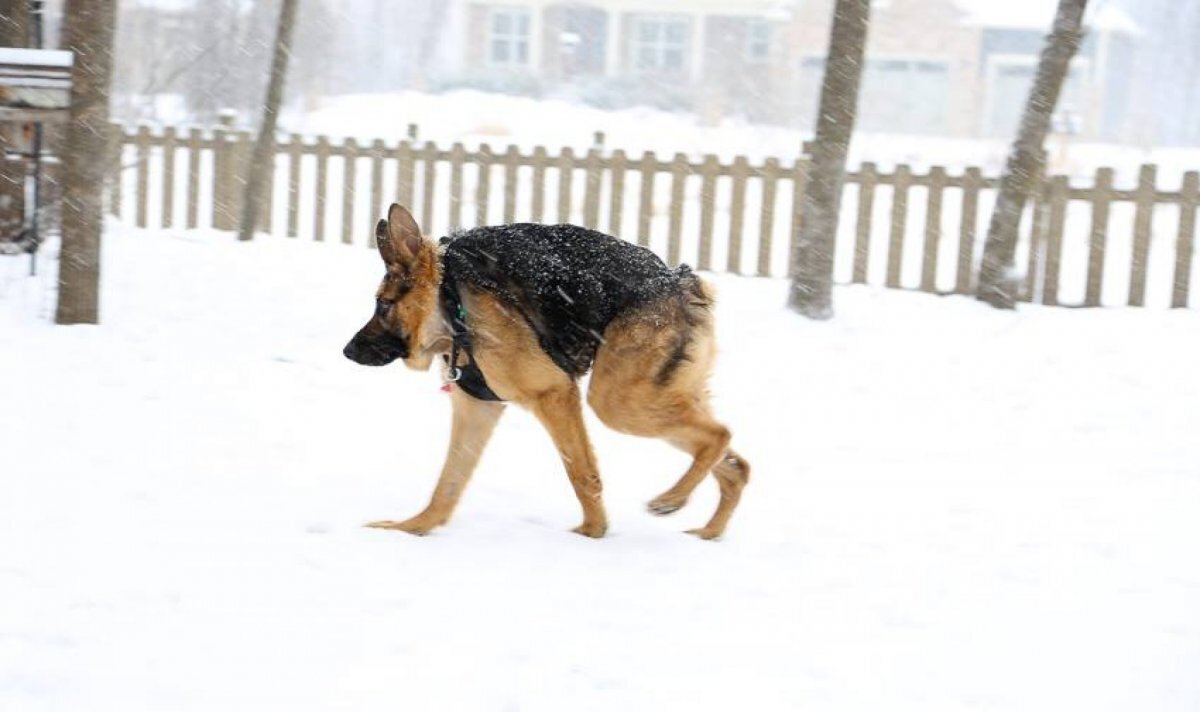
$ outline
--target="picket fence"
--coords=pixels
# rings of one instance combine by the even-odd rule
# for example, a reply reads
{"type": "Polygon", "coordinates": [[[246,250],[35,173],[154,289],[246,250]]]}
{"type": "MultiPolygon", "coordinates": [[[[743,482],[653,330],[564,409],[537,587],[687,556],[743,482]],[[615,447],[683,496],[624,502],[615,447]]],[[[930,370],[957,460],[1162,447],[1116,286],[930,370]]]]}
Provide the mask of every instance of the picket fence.
{"type": "MultiPolygon", "coordinates": [[[[427,234],[512,220],[577,222],[653,248],[672,264],[687,261],[698,269],[764,276],[784,276],[810,164],[803,155],[790,160],[675,156],[607,150],[599,133],[588,151],[532,149],[449,146],[417,141],[417,127],[409,125],[407,138],[394,144],[290,135],[279,140],[261,230],[295,238],[371,245],[373,223],[393,200],[412,207],[427,234]]],[[[1146,305],[1149,284],[1161,306],[1188,307],[1200,190],[1200,173],[1187,172],[1178,191],[1156,186],[1156,166],[1145,165],[1134,187],[1117,189],[1112,168],[1099,168],[1090,186],[1074,185],[1066,175],[1047,176],[1041,181],[1023,225],[1018,259],[1024,270],[1019,291],[1022,300],[1062,306],[1146,305]],[[1111,216],[1124,211],[1126,228],[1110,231],[1111,216]],[[1069,299],[1061,294],[1065,282],[1074,285],[1069,299]]],[[[904,164],[886,173],[870,162],[849,173],[838,249],[839,281],[948,294],[974,292],[982,240],[999,180],[971,167],[956,175],[937,165],[920,174],[904,164]]],[[[111,211],[141,227],[236,228],[252,136],[230,127],[155,130],[114,125],[111,140],[111,211]]]]}

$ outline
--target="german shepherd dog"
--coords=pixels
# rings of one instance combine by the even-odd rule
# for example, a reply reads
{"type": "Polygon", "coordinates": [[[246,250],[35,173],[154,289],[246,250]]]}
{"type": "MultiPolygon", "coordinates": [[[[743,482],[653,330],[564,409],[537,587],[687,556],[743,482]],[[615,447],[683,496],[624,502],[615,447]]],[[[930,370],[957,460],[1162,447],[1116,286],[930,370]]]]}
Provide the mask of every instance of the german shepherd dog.
{"type": "Polygon", "coordinates": [[[378,288],[373,316],[344,348],[344,355],[359,364],[381,366],[402,358],[408,367],[426,371],[439,356],[450,388],[453,415],[450,448],[430,503],[417,516],[401,521],[378,521],[367,526],[422,535],[448,521],[508,401],[530,409],[552,436],[583,511],[583,523],[573,531],[591,537],[603,537],[608,527],[597,463],[584,426],[579,378],[591,369],[587,401],[604,424],[620,432],[663,439],[694,457],[691,466],[676,484],[648,504],[648,510],[661,516],[679,510],[710,471],[719,485],[720,501],[708,524],[690,532],[706,540],[721,536],[749,478],[749,464],[730,448],[730,431],[711,415],[707,385],[715,355],[711,289],[685,266],[672,271],[651,251],[601,233],[571,225],[518,224],[478,228],[454,234],[437,243],[424,237],[409,210],[394,203],[374,235],[387,272],[378,288]]]}

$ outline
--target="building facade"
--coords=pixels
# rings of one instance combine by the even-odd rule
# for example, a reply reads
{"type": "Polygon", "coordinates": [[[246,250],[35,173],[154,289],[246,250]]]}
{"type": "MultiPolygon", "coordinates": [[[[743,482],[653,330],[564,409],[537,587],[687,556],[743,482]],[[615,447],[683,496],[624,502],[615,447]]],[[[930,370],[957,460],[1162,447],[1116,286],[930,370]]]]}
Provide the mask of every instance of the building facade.
{"type": "MultiPolygon", "coordinates": [[[[670,108],[688,108],[712,119],[738,114],[754,121],[811,129],[815,117],[834,0],[587,0],[579,3],[550,0],[462,0],[463,65],[468,76],[523,77],[550,92],[576,93],[583,100],[607,107],[644,103],[670,108]]],[[[862,131],[1004,138],[1014,134],[1052,16],[1054,4],[1031,0],[874,0],[860,111],[862,131]]],[[[1138,28],[1120,11],[1109,5],[1090,18],[1089,30],[1065,88],[1055,129],[1093,139],[1121,140],[1130,134],[1127,92],[1138,28]]]]}

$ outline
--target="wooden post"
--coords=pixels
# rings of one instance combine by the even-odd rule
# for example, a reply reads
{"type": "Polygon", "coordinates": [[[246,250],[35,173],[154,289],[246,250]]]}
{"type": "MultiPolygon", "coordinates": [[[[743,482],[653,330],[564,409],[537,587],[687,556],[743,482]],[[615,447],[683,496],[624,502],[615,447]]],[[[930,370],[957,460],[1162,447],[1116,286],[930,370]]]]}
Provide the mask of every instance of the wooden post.
{"type": "Polygon", "coordinates": [[[608,225],[607,230],[614,236],[621,237],[623,232],[622,220],[624,197],[624,184],[627,160],[625,152],[618,148],[612,155],[610,161],[610,199],[608,225]]]}
{"type": "Polygon", "coordinates": [[[504,166],[504,190],[503,223],[508,224],[515,222],[518,184],[518,171],[520,155],[516,145],[510,145],[505,153],[504,166]]]}
{"type": "Polygon", "coordinates": [[[381,139],[377,139],[372,142],[370,150],[371,170],[371,189],[367,220],[368,246],[373,249],[377,247],[374,226],[378,218],[386,213],[387,207],[383,205],[383,171],[384,157],[386,150],[384,143],[381,139]]]}
{"type": "Polygon", "coordinates": [[[1062,250],[1069,193],[1068,176],[1058,175],[1050,179],[1049,196],[1049,211],[1044,272],[1042,283],[1042,303],[1049,306],[1058,305],[1058,291],[1062,250]]]}
{"type": "MultiPolygon", "coordinates": [[[[789,256],[798,254],[798,242],[804,218],[803,202],[807,184],[809,170],[811,163],[808,157],[811,150],[810,142],[806,141],[801,155],[796,160],[792,170],[793,192],[792,217],[790,229],[789,250],[789,256]]],[[[789,260],[789,277],[794,278],[796,265],[793,261],[789,260]]]]}
{"type": "Polygon", "coordinates": [[[1156,178],[1156,167],[1148,164],[1141,166],[1135,197],[1136,209],[1134,224],[1134,238],[1131,269],[1131,277],[1128,304],[1132,306],[1144,306],[1153,215],[1155,206],[1156,178]]]}
{"type": "Polygon", "coordinates": [[[200,128],[190,128],[188,138],[187,181],[186,194],[186,228],[191,229],[198,228],[199,204],[199,195],[201,179],[201,170],[200,166],[202,134],[200,128]]]}
{"type": "Polygon", "coordinates": [[[1200,172],[1190,171],[1185,174],[1181,190],[1181,195],[1179,228],[1176,243],[1176,258],[1171,308],[1184,308],[1188,307],[1190,280],[1195,241],[1197,208],[1200,203],[1200,172]]]}
{"type": "Polygon", "coordinates": [[[741,274],[741,258],[743,237],[746,182],[749,172],[749,165],[745,156],[738,156],[734,160],[731,170],[732,185],[731,190],[731,197],[729,241],[729,251],[727,257],[727,268],[730,273],[741,274]]]}
{"type": "Polygon", "coordinates": [[[558,166],[559,179],[558,192],[557,218],[559,223],[571,223],[571,215],[572,186],[574,170],[574,155],[571,147],[565,147],[559,157],[558,166]]]}
{"type": "Polygon", "coordinates": [[[976,167],[968,167],[964,173],[963,180],[957,268],[955,291],[960,294],[973,294],[975,290],[974,278],[978,207],[978,197],[983,181],[980,169],[976,167]]]}
{"type": "Polygon", "coordinates": [[[147,227],[148,199],[150,132],[148,126],[143,125],[138,128],[135,141],[136,151],[136,226],[140,228],[147,227]]]}
{"type": "Polygon", "coordinates": [[[342,149],[343,165],[343,178],[342,235],[343,244],[353,244],[354,220],[354,214],[356,202],[357,182],[357,169],[358,147],[354,138],[348,136],[344,141],[342,149]]]}
{"type": "Polygon", "coordinates": [[[120,125],[113,123],[108,126],[110,131],[108,145],[110,164],[109,174],[110,178],[109,213],[119,218],[122,214],[123,188],[123,159],[125,140],[124,128],[120,125]]]}
{"type": "Polygon", "coordinates": [[[710,270],[712,266],[712,254],[717,182],[720,166],[717,156],[713,154],[707,154],[701,166],[699,255],[697,267],[701,270],[710,270]]]}
{"type": "Polygon", "coordinates": [[[900,165],[896,167],[893,179],[893,194],[886,281],[886,286],[890,288],[900,288],[907,217],[908,190],[911,182],[911,168],[907,165],[900,165]]]}
{"type": "Polygon", "coordinates": [[[1090,238],[1085,306],[1101,306],[1107,232],[1109,219],[1109,207],[1112,195],[1113,168],[1101,168],[1097,170],[1095,184],[1093,191],[1093,206],[1091,234],[1090,238]]]}
{"type": "Polygon", "coordinates": [[[771,255],[772,251],[774,218],[778,176],[779,172],[779,162],[777,158],[771,157],[765,160],[762,170],[762,197],[760,209],[760,222],[757,273],[760,276],[769,276],[771,269],[771,255]]]}
{"type": "Polygon", "coordinates": [[[286,235],[295,239],[299,233],[300,197],[303,139],[299,134],[292,133],[289,140],[288,149],[289,158],[288,163],[287,218],[286,235]]]}
{"type": "Polygon", "coordinates": [[[414,197],[415,167],[413,144],[407,140],[401,142],[397,148],[396,154],[397,164],[397,173],[396,196],[399,203],[411,211],[415,208],[413,203],[414,197]]]}
{"type": "MultiPolygon", "coordinates": [[[[424,146],[422,157],[423,167],[421,228],[428,233],[434,232],[434,201],[436,189],[436,177],[437,147],[433,142],[427,141],[424,146]]],[[[487,172],[481,162],[481,172],[487,172]]]]}
{"type": "Polygon", "coordinates": [[[548,162],[547,150],[542,146],[536,146],[533,151],[532,202],[532,222],[543,223],[545,219],[545,172],[548,162]]]}
{"type": "Polygon", "coordinates": [[[463,168],[465,157],[465,148],[461,142],[455,142],[452,146],[450,152],[450,185],[448,230],[453,231],[462,228],[463,168]]]}
{"type": "Polygon", "coordinates": [[[1029,248],[1024,286],[1015,296],[1016,301],[1034,302],[1038,284],[1045,281],[1039,279],[1046,248],[1049,225],[1050,201],[1050,184],[1042,175],[1030,196],[1032,203],[1032,224],[1030,233],[1029,248]]]}
{"type": "Polygon", "coordinates": [[[681,246],[685,185],[688,173],[688,160],[686,155],[682,153],[675,153],[672,165],[671,200],[669,210],[667,264],[673,267],[679,265],[681,258],[681,246]]]}
{"type": "Polygon", "coordinates": [[[871,226],[873,221],[873,208],[875,188],[877,181],[877,173],[876,164],[872,162],[863,162],[860,171],[854,256],[852,274],[852,283],[865,284],[867,280],[871,226]]]}
{"type": "Polygon", "coordinates": [[[318,136],[316,146],[316,186],[314,228],[314,240],[318,242],[324,241],[325,232],[328,173],[328,161],[330,150],[328,138],[324,136],[318,136]]]}
{"type": "Polygon", "coordinates": [[[175,173],[175,164],[177,141],[177,132],[175,127],[168,127],[164,130],[163,141],[163,172],[161,225],[165,228],[172,227],[174,223],[175,173]]]}
{"type": "Polygon", "coordinates": [[[927,199],[921,282],[920,287],[923,292],[937,293],[937,270],[941,236],[941,219],[943,196],[946,179],[945,169],[939,165],[930,169],[927,199]]]}
{"type": "Polygon", "coordinates": [[[476,217],[475,222],[477,226],[483,226],[489,224],[488,215],[490,179],[492,160],[492,153],[488,144],[482,144],[479,149],[478,166],[479,170],[476,195],[476,217]]]}
{"type": "Polygon", "coordinates": [[[602,174],[600,150],[593,148],[586,153],[585,165],[584,226],[591,229],[597,229],[599,220],[599,208],[602,174]]]}
{"type": "Polygon", "coordinates": [[[638,244],[645,247],[650,244],[654,194],[654,185],[657,172],[657,159],[653,151],[646,151],[641,160],[638,223],[638,244]]]}

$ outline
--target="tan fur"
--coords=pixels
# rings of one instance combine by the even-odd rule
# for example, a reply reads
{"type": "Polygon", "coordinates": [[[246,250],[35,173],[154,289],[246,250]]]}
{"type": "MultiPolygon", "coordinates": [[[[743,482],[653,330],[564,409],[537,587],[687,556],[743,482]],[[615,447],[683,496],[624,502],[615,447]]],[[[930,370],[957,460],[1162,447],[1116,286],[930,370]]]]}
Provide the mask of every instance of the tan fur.
{"type": "MultiPolygon", "coordinates": [[[[749,465],[728,447],[731,433],[711,415],[707,386],[716,352],[711,313],[712,293],[702,284],[697,293],[684,298],[670,298],[620,316],[608,326],[595,360],[587,401],[605,424],[621,432],[663,439],[693,456],[693,463],[678,482],[647,505],[654,514],[668,514],[681,508],[704,477],[712,471],[720,488],[720,503],[707,525],[691,532],[707,540],[721,536],[748,480],[749,465]],[[686,339],[686,358],[664,379],[663,368],[678,350],[682,339],[686,339]]],[[[583,511],[583,523],[573,531],[592,537],[603,536],[608,526],[596,459],[584,426],[579,385],[551,360],[524,319],[510,312],[494,295],[469,291],[462,295],[472,333],[473,355],[493,391],[500,397],[531,410],[553,438],[583,511]]],[[[448,335],[438,312],[439,262],[433,242],[411,235],[416,226],[407,211],[394,205],[388,220],[388,239],[381,240],[380,250],[389,269],[377,296],[395,302],[383,324],[414,336],[415,348],[405,364],[426,370],[434,355],[449,352],[448,335]]],[[[449,452],[431,502],[421,513],[407,520],[375,522],[369,526],[423,534],[447,521],[485,448],[505,405],[477,400],[454,388],[452,437],[449,452]]]]}

